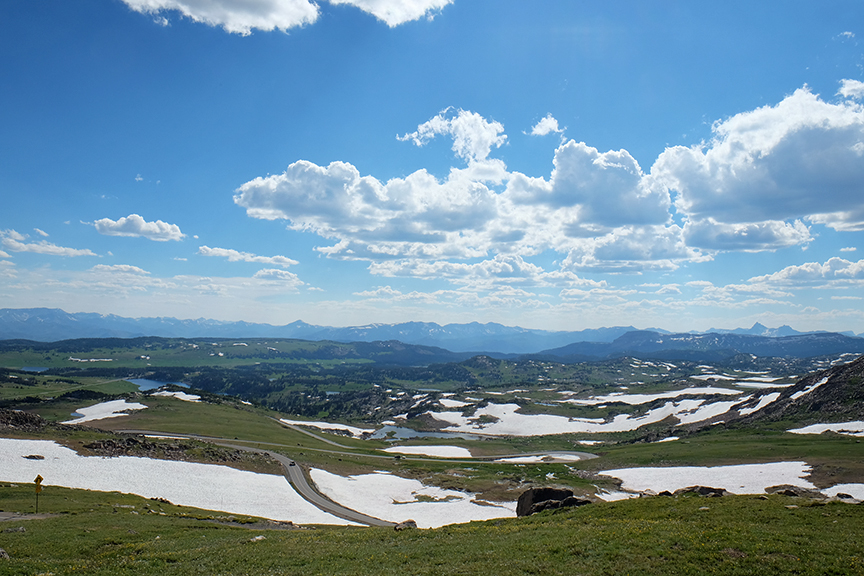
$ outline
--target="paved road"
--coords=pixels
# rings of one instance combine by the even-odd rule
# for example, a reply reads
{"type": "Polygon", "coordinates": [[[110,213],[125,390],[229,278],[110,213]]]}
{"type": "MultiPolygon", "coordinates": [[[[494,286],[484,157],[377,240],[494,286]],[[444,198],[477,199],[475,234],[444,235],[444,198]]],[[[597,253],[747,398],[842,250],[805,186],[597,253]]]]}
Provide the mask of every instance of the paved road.
{"type": "Polygon", "coordinates": [[[372,517],[342,506],[324,497],[308,483],[302,468],[289,458],[274,452],[266,451],[269,455],[281,462],[286,476],[299,494],[305,499],[319,508],[341,518],[352,521],[373,526],[394,527],[395,523],[372,517]]]}
{"type": "MultiPolygon", "coordinates": [[[[117,430],[117,432],[150,435],[159,435],[200,440],[230,448],[259,453],[267,454],[282,464],[284,476],[302,497],[320,509],[333,515],[350,521],[371,526],[393,527],[395,523],[366,515],[341,505],[327,498],[310,485],[302,467],[289,457],[269,450],[237,444],[228,439],[187,434],[179,434],[140,430],[117,430]]],[[[572,452],[552,451],[550,452],[522,453],[518,454],[468,458],[448,459],[463,462],[487,462],[502,458],[517,457],[543,456],[553,454],[572,454],[584,459],[596,458],[599,456],[585,452],[572,452]]],[[[343,455],[390,459],[394,458],[395,454],[387,455],[359,454],[355,451],[349,452],[303,447],[304,449],[343,455]]],[[[280,423],[334,446],[348,450],[353,449],[294,426],[280,423]]],[[[441,461],[441,459],[412,455],[399,455],[400,459],[422,461],[441,461]]],[[[270,443],[256,443],[260,445],[270,443]]]]}
{"type": "Polygon", "coordinates": [[[267,450],[245,446],[223,441],[215,441],[211,439],[213,443],[230,448],[252,452],[267,454],[281,463],[283,467],[283,474],[302,497],[320,509],[343,519],[371,526],[393,527],[396,523],[383,520],[353,510],[330,500],[317,491],[308,481],[302,467],[290,458],[281,454],[267,450]]]}

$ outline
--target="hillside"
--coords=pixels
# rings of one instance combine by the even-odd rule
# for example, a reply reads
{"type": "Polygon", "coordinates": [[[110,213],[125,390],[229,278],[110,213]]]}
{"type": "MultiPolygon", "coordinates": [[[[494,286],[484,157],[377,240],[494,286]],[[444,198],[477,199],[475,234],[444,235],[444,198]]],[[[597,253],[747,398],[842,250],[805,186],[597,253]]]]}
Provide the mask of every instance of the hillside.
{"type": "MultiPolygon", "coordinates": [[[[521,518],[504,519],[426,530],[396,531],[384,528],[338,528],[277,523],[245,516],[231,516],[123,494],[110,494],[50,487],[42,496],[40,507],[49,517],[9,521],[1,542],[10,559],[0,559],[0,572],[11,574],[175,575],[254,574],[402,575],[491,574],[502,576],[533,574],[635,574],[658,575],[708,573],[727,574],[860,574],[864,567],[862,507],[836,502],[813,507],[807,499],[776,495],[760,499],[750,496],[711,498],[693,496],[646,498],[572,508],[521,518]]],[[[0,496],[7,511],[32,511],[32,487],[1,485],[0,496]]]]}
{"type": "Polygon", "coordinates": [[[864,353],[864,338],[852,337],[836,333],[816,333],[774,337],[726,333],[690,334],[662,334],[652,331],[631,331],[608,343],[594,342],[579,342],[555,349],[546,350],[533,356],[537,358],[553,358],[563,361],[581,362],[587,359],[594,359],[630,356],[668,360],[713,361],[722,361],[740,354],[750,354],[761,357],[805,357],[849,353],[859,354],[864,353]]]}
{"type": "MultiPolygon", "coordinates": [[[[740,424],[751,424],[759,422],[784,421],[792,421],[804,423],[827,422],[843,422],[857,420],[864,420],[864,355],[856,360],[805,376],[793,386],[783,389],[778,399],[753,414],[742,417],[737,420],[740,424]]],[[[765,390],[764,395],[772,392],[765,390]]]]}

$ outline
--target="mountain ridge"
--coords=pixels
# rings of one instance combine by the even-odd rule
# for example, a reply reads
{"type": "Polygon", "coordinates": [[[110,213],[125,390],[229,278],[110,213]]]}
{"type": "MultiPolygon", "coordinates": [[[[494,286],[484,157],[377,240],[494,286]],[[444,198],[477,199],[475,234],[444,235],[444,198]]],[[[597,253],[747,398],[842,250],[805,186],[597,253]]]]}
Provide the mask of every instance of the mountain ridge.
{"type": "MultiPolygon", "coordinates": [[[[707,334],[714,334],[712,346],[705,346],[716,350],[725,337],[731,343],[737,337],[787,338],[817,334],[836,334],[825,332],[800,333],[788,326],[772,329],[758,323],[749,329],[713,330],[708,333],[686,333],[674,334],[658,328],[639,330],[632,326],[592,328],[575,331],[551,331],[477,322],[440,325],[436,323],[415,321],[393,324],[378,323],[349,327],[334,327],[313,325],[299,320],[282,326],[238,321],[224,321],[201,318],[183,320],[169,317],[129,318],[111,314],[85,313],[68,313],[60,309],[44,308],[12,309],[0,309],[0,339],[8,340],[19,339],[47,342],[85,338],[133,338],[153,336],[169,338],[289,338],[343,342],[399,341],[408,344],[439,347],[457,353],[537,354],[541,355],[602,357],[626,351],[631,344],[634,352],[659,352],[670,348],[662,343],[670,339],[685,343],[687,339],[708,341],[707,334]]],[[[700,348],[692,343],[680,349],[696,351],[700,348]]],[[[850,333],[844,333],[845,337],[854,338],[850,333]]]]}

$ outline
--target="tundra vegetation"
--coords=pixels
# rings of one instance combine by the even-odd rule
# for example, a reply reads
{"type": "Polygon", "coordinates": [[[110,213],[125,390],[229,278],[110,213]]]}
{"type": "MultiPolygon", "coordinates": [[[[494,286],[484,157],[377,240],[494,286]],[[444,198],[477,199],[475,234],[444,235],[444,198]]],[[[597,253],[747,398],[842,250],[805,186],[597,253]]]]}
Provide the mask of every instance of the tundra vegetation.
{"type": "MultiPolygon", "coordinates": [[[[436,486],[476,493],[480,499],[514,501],[526,488],[549,485],[565,487],[582,497],[619,489],[615,479],[598,472],[634,466],[708,466],[801,460],[813,469],[808,479],[819,488],[864,481],[864,451],[858,437],[840,434],[802,435],[786,431],[816,422],[862,420],[864,394],[858,372],[836,372],[855,357],[761,358],[742,353],[721,363],[624,358],[567,363],[535,358],[496,359],[484,356],[437,364],[411,365],[419,350],[408,350],[409,361],[396,362],[391,347],[284,340],[151,339],[70,341],[51,344],[0,342],[0,408],[22,410],[33,417],[29,424],[0,428],[3,437],[52,439],[86,455],[132,455],[217,463],[251,471],[278,474],[281,467],[272,460],[199,440],[145,439],[122,431],[145,430],[168,435],[195,435],[285,454],[302,465],[344,475],[386,471],[436,486]],[[636,417],[683,397],[713,402],[777,393],[775,407],[683,426],[672,416],[630,429],[613,432],[402,439],[397,445],[448,445],[470,449],[473,460],[382,453],[394,437],[357,438],[345,432],[287,427],[278,418],[325,420],[373,430],[387,423],[426,432],[446,430],[442,414],[453,411],[486,427],[497,419],[482,412],[488,405],[514,404],[520,414],[608,421],[621,413],[636,417]],[[81,407],[118,397],[147,405],[147,409],[78,426],[59,425],[81,407]],[[598,458],[564,462],[495,462],[507,454],[588,451],[598,458]],[[186,402],[141,389],[129,380],[181,383],[162,388],[200,396],[200,402],[186,402]],[[819,384],[802,377],[832,367],[843,383],[819,384]],[[790,400],[794,391],[813,388],[814,401],[790,400]],[[627,404],[622,395],[645,395],[646,402],[627,404]],[[686,392],[707,385],[714,393],[686,392]]],[[[708,498],[691,495],[632,499],[541,513],[534,516],[400,532],[382,528],[300,527],[182,507],[118,493],[99,493],[48,486],[39,504],[47,518],[0,522],[0,545],[11,557],[0,561],[0,573],[310,573],[335,574],[442,573],[746,573],[849,574],[864,571],[863,506],[781,495],[708,498]]],[[[33,486],[0,485],[1,512],[32,513],[33,486]]]]}

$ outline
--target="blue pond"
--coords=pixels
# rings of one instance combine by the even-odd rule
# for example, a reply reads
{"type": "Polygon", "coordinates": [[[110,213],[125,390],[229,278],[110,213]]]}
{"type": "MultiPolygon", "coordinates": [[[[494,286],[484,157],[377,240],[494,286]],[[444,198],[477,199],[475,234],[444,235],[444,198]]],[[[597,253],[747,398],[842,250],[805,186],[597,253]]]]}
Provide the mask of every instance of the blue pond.
{"type": "Polygon", "coordinates": [[[129,382],[138,386],[139,391],[145,391],[157,389],[168,384],[176,385],[181,387],[188,388],[188,385],[180,382],[163,382],[142,378],[135,378],[133,379],[125,379],[129,382]]]}
{"type": "Polygon", "coordinates": [[[433,438],[460,438],[470,440],[476,440],[481,438],[480,436],[471,434],[454,432],[421,432],[409,428],[386,425],[374,433],[370,438],[377,439],[384,439],[399,440],[403,439],[428,437],[433,438]],[[388,436],[392,431],[392,435],[388,436]]]}

